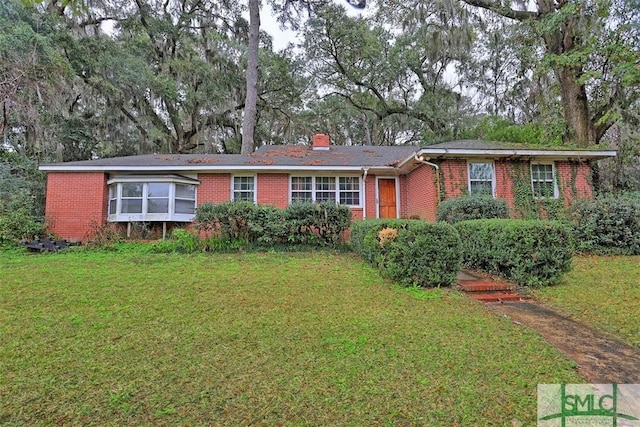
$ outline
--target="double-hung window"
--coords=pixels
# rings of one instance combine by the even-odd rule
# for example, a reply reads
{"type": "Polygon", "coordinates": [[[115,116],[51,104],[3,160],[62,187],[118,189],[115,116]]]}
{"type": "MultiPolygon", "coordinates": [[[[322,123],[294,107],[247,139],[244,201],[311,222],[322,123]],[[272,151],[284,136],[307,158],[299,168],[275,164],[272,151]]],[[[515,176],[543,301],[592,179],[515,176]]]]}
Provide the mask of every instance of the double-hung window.
{"type": "Polygon", "coordinates": [[[360,178],[356,176],[339,177],[327,176],[292,176],[290,183],[290,198],[291,202],[334,202],[350,206],[358,206],[361,204],[360,197],[361,192],[360,187],[360,178]]]}
{"type": "Polygon", "coordinates": [[[256,202],[255,180],[255,176],[234,176],[232,183],[232,201],[243,201],[256,202]]]}
{"type": "Polygon", "coordinates": [[[480,194],[493,196],[494,192],[494,167],[493,163],[487,162],[474,162],[468,164],[469,192],[471,194],[480,194]]]}
{"type": "Polygon", "coordinates": [[[182,176],[170,175],[168,176],[116,176],[108,181],[109,195],[108,220],[112,222],[147,221],[165,221],[188,222],[193,220],[195,213],[197,180],[182,176]]]}
{"type": "Polygon", "coordinates": [[[555,169],[553,163],[531,163],[531,180],[534,197],[539,198],[558,198],[558,190],[555,178],[555,169]]]}

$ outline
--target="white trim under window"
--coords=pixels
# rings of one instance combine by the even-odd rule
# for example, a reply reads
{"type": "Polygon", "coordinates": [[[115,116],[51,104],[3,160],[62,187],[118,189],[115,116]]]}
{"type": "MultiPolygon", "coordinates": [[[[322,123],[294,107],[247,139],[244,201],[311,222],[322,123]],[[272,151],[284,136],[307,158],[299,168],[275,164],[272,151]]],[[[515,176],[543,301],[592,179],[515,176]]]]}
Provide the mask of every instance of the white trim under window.
{"type": "Polygon", "coordinates": [[[490,195],[494,198],[495,192],[495,170],[494,163],[490,161],[476,161],[474,162],[468,162],[468,189],[470,194],[479,194],[490,195]]]}
{"type": "Polygon", "coordinates": [[[109,193],[108,202],[108,222],[162,221],[191,222],[195,216],[197,180],[179,176],[121,176],[112,178],[108,182],[109,193]]]}
{"type": "Polygon", "coordinates": [[[290,176],[289,189],[289,199],[290,203],[301,201],[314,202],[320,203],[326,201],[331,201],[352,207],[360,207],[362,204],[362,182],[360,176],[290,176]]]}
{"type": "Polygon", "coordinates": [[[231,201],[248,201],[253,203],[257,203],[256,179],[255,175],[236,175],[232,176],[231,187],[231,201]]]}
{"type": "Polygon", "coordinates": [[[549,163],[533,162],[530,166],[532,191],[535,198],[541,199],[550,198],[556,199],[559,197],[559,193],[556,178],[556,169],[554,163],[549,163]]]}

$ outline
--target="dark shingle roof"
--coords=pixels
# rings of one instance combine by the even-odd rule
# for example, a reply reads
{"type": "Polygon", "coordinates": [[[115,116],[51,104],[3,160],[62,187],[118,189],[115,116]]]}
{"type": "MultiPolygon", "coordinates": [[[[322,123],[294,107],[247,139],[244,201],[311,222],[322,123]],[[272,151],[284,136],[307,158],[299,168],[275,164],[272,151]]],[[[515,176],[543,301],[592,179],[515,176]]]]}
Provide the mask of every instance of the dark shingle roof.
{"type": "Polygon", "coordinates": [[[108,158],[41,165],[43,169],[71,168],[78,169],[86,167],[93,170],[101,168],[113,169],[120,168],[125,170],[129,168],[164,168],[223,169],[227,167],[240,167],[248,169],[254,168],[259,169],[271,166],[282,167],[327,167],[327,169],[334,167],[393,167],[412,155],[419,148],[410,146],[331,146],[329,150],[314,150],[308,146],[298,145],[294,146],[280,145],[278,146],[263,146],[250,155],[224,154],[154,154],[108,158]]]}

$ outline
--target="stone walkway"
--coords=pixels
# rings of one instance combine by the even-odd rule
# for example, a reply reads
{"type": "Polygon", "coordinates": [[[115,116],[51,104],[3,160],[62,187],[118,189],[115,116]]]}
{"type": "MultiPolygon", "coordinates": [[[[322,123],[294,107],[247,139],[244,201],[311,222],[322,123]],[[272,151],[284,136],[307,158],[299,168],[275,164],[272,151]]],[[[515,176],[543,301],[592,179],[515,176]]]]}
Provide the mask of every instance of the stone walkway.
{"type": "MultiPolygon", "coordinates": [[[[625,343],[618,339],[533,300],[523,298],[515,300],[499,299],[485,303],[487,306],[499,315],[508,317],[516,324],[536,330],[547,341],[559,349],[578,364],[578,371],[586,378],[589,383],[600,384],[616,383],[621,384],[640,384],[640,349],[625,343]]],[[[474,281],[490,283],[490,280],[479,279],[468,273],[459,274],[459,287],[463,289],[474,281]]]]}

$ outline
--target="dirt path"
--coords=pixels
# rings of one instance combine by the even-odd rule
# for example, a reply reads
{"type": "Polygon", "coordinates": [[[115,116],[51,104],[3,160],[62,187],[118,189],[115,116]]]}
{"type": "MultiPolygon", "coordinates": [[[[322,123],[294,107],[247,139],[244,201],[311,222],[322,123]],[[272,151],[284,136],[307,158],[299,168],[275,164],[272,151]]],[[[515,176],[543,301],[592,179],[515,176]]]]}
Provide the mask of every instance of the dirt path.
{"type": "Polygon", "coordinates": [[[496,312],[509,317],[513,322],[538,331],[544,339],[558,348],[579,365],[578,370],[591,384],[607,384],[611,383],[626,384],[640,384],[640,349],[634,347],[591,327],[559,313],[552,309],[534,301],[493,303],[486,305],[496,312]]]}

